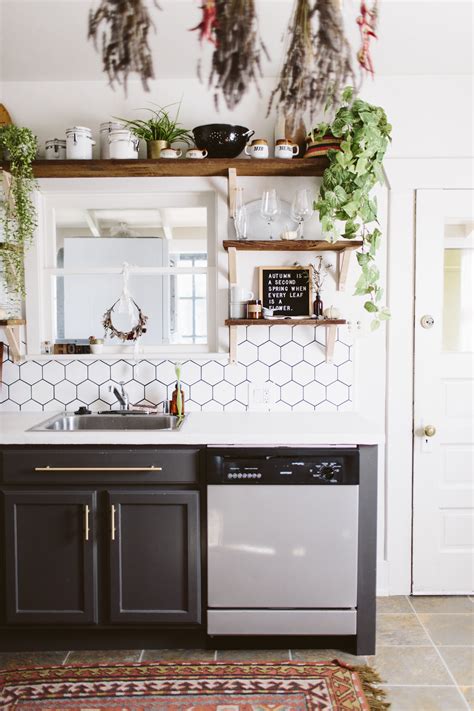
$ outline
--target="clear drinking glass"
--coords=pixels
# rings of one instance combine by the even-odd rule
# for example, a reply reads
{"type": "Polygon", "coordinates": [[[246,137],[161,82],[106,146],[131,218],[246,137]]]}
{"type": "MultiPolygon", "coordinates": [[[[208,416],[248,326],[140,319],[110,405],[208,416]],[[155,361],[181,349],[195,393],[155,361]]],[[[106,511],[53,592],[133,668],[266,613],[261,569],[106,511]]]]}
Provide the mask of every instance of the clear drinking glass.
{"type": "Polygon", "coordinates": [[[243,188],[236,188],[234,195],[234,205],[232,217],[234,221],[234,226],[236,234],[238,240],[247,240],[248,224],[248,219],[247,210],[243,200],[243,188]]]}
{"type": "Polygon", "coordinates": [[[262,195],[260,212],[262,217],[267,221],[270,231],[270,235],[269,240],[273,239],[272,230],[272,224],[281,212],[281,205],[275,189],[270,189],[272,190],[264,191],[262,195]]]}
{"type": "Polygon", "coordinates": [[[312,199],[308,189],[301,189],[296,192],[292,202],[291,214],[294,221],[298,223],[297,233],[299,238],[303,239],[303,224],[313,214],[312,199]]]}

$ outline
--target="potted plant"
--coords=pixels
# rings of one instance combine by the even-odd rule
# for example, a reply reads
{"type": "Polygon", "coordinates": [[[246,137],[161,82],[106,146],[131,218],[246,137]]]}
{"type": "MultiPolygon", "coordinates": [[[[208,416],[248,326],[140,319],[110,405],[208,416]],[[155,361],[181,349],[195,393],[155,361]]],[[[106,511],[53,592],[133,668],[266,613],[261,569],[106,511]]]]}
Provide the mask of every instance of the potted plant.
{"type": "Polygon", "coordinates": [[[138,119],[134,120],[120,119],[131,132],[140,139],[145,140],[147,145],[147,158],[158,159],[162,149],[169,148],[172,143],[178,141],[182,141],[188,144],[193,141],[190,131],[182,127],[178,122],[179,111],[180,105],[173,119],[167,109],[168,107],[158,108],[158,110],[150,109],[145,109],[151,112],[152,116],[149,120],[138,119]]]}
{"type": "Polygon", "coordinates": [[[380,274],[375,259],[382,235],[378,227],[376,198],[370,195],[377,182],[383,183],[383,159],[391,138],[391,127],[383,109],[359,99],[353,100],[353,89],[349,87],[343,91],[343,102],[331,124],[322,124],[315,129],[315,135],[331,135],[340,141],[339,150],[328,150],[329,165],[324,172],[319,194],[313,208],[318,211],[324,236],[332,241],[341,237],[345,239],[363,239],[363,249],[356,256],[362,272],[356,286],[355,294],[368,296],[363,307],[374,316],[371,326],[373,330],[378,329],[381,321],[390,318],[390,312],[381,304],[383,290],[379,283],[380,274]]]}
{"type": "Polygon", "coordinates": [[[36,184],[31,164],[37,153],[37,139],[30,129],[10,124],[0,125],[0,154],[10,161],[9,172],[3,172],[3,200],[1,207],[2,242],[0,246],[0,256],[3,266],[3,273],[6,289],[9,293],[23,296],[25,292],[24,269],[24,252],[32,242],[36,225],[36,211],[32,194],[36,184]]]}
{"type": "Polygon", "coordinates": [[[89,342],[90,350],[92,354],[98,354],[102,353],[104,345],[104,340],[100,338],[97,338],[93,336],[89,336],[89,342]]]}

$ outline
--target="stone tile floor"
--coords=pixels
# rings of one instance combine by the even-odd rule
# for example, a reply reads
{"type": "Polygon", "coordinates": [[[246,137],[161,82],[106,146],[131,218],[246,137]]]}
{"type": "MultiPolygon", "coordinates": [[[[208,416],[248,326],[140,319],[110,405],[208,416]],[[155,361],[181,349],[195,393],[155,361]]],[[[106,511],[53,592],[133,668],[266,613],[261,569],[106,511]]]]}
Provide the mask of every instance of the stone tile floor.
{"type": "Polygon", "coordinates": [[[224,651],[164,649],[158,650],[80,651],[0,654],[0,668],[39,664],[197,660],[201,661],[248,660],[328,660],[336,657],[357,664],[368,663],[377,669],[383,679],[392,711],[453,711],[474,709],[474,597],[399,597],[378,598],[377,633],[377,651],[375,657],[358,657],[336,650],[228,650],[224,651]]]}

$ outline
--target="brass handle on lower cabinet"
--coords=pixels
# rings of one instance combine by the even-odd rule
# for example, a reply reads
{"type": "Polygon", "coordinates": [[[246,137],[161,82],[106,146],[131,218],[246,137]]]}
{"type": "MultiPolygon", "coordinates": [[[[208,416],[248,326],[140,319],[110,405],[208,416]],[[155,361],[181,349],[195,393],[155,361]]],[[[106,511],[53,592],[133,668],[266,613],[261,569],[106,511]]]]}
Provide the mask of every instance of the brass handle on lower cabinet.
{"type": "Polygon", "coordinates": [[[116,509],[115,505],[111,505],[111,540],[114,541],[116,540],[116,522],[115,524],[116,518],[116,509]]]}
{"type": "Polygon", "coordinates": [[[158,467],[151,465],[153,466],[139,467],[53,467],[49,466],[43,467],[35,467],[34,471],[41,472],[94,472],[98,471],[105,472],[109,471],[114,472],[158,472],[162,471],[162,467],[158,467]]]}
{"type": "Polygon", "coordinates": [[[84,538],[86,542],[89,541],[90,535],[90,527],[89,523],[90,515],[90,509],[89,505],[85,505],[84,508],[84,538]]]}

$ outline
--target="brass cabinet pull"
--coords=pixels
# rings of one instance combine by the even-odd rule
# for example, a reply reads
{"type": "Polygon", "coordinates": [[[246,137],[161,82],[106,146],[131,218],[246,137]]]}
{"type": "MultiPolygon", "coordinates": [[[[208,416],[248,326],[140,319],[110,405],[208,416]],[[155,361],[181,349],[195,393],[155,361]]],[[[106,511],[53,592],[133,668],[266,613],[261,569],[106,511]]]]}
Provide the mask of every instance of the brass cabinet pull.
{"type": "Polygon", "coordinates": [[[115,519],[116,513],[116,509],[115,505],[111,505],[111,540],[114,541],[116,540],[116,524],[115,519]]]}
{"type": "Polygon", "coordinates": [[[90,527],[89,523],[90,515],[90,509],[89,505],[85,505],[84,508],[84,537],[86,542],[89,541],[90,535],[90,527]]]}
{"type": "Polygon", "coordinates": [[[49,466],[43,467],[35,467],[33,471],[42,472],[92,472],[96,471],[109,472],[158,472],[162,471],[162,467],[157,467],[153,465],[152,466],[140,467],[53,467],[49,466]]]}

